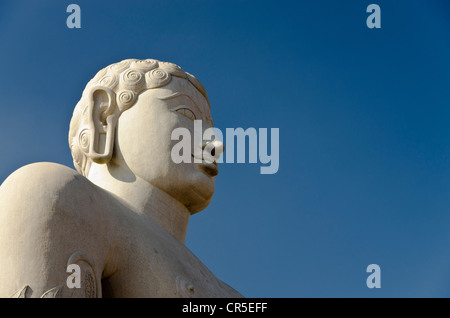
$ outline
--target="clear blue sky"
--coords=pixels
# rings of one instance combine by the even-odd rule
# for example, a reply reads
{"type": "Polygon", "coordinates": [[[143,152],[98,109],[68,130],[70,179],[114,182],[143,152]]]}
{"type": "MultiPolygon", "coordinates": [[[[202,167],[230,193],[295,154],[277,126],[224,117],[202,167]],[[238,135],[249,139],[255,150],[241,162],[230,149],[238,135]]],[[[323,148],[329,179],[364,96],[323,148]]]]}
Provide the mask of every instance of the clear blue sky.
{"type": "Polygon", "coordinates": [[[210,207],[191,218],[186,245],[219,277],[248,297],[450,297],[450,291],[450,21],[450,2],[445,0],[398,1],[324,1],[196,1],[36,1],[0,0],[0,152],[0,182],[22,165],[40,161],[51,161],[73,167],[67,140],[69,122],[74,107],[86,83],[100,68],[127,58],[154,58],[175,63],[201,80],[209,94],[215,126],[221,129],[241,127],[280,128],[280,169],[276,175],[259,175],[259,164],[223,164],[216,182],[216,192],[210,207]],[[373,263],[381,266],[381,289],[371,290],[366,287],[366,266],[373,263]],[[68,29],[66,8],[71,2],[81,6],[81,29],[68,29]],[[368,29],[366,8],[372,2],[381,6],[381,29],[368,29]]]}

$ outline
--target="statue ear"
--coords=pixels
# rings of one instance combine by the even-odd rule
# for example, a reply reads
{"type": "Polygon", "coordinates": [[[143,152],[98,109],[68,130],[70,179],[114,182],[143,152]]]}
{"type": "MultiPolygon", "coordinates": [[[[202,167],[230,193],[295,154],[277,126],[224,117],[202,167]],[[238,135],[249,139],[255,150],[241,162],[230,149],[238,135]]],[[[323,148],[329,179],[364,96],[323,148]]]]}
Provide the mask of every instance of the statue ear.
{"type": "Polygon", "coordinates": [[[80,134],[80,140],[85,140],[86,149],[84,149],[87,156],[93,161],[100,164],[106,163],[111,159],[113,151],[115,130],[117,122],[120,112],[117,106],[115,94],[111,89],[103,86],[96,86],[90,89],[88,98],[87,117],[89,125],[88,131],[84,130],[80,134]],[[85,136],[82,136],[84,131],[85,136]]]}

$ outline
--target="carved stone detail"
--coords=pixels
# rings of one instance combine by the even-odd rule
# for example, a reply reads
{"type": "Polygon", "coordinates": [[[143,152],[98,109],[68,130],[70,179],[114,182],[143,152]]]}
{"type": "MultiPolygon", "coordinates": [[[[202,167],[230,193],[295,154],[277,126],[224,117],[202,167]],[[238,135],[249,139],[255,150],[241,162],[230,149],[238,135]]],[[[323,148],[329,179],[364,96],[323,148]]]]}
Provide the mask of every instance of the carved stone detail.
{"type": "MultiPolygon", "coordinates": [[[[43,293],[40,298],[61,298],[62,285],[55,287],[43,293]]],[[[18,290],[15,294],[10,297],[12,298],[31,298],[32,292],[33,292],[31,288],[27,285],[25,285],[22,289],[18,290]]]]}
{"type": "Polygon", "coordinates": [[[22,289],[18,290],[15,294],[10,297],[12,298],[28,298],[32,291],[30,287],[27,285],[25,285],[22,289]]]}
{"type": "Polygon", "coordinates": [[[55,287],[43,293],[44,294],[40,297],[43,298],[61,298],[62,285],[55,287]]]}
{"type": "MultiPolygon", "coordinates": [[[[100,285],[96,272],[94,262],[90,255],[82,251],[77,251],[70,255],[67,266],[71,264],[76,264],[80,266],[82,278],[81,283],[81,289],[84,289],[84,296],[88,298],[92,298],[101,297],[101,288],[98,288],[100,285]]],[[[73,291],[76,292],[76,290],[73,291]]]]}

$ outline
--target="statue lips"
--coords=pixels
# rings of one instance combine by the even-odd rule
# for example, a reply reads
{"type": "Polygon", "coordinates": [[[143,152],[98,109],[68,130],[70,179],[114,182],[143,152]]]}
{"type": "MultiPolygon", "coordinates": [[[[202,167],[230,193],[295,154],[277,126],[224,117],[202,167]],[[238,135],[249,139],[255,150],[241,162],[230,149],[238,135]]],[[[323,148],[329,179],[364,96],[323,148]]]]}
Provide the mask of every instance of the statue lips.
{"type": "Polygon", "coordinates": [[[200,163],[194,163],[199,166],[200,170],[201,170],[206,174],[211,177],[217,176],[219,172],[218,168],[218,164],[215,160],[213,161],[206,160],[205,158],[201,157],[197,157],[193,155],[191,156],[194,158],[200,159],[203,161],[200,163]]]}

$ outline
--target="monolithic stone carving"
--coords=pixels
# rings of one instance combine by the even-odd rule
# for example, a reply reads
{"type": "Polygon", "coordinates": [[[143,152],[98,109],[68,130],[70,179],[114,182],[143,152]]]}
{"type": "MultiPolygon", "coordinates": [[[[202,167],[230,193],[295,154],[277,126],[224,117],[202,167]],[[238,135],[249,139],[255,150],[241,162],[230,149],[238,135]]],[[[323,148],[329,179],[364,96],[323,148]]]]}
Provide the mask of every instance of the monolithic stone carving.
{"type": "MultiPolygon", "coordinates": [[[[217,278],[184,244],[189,216],[205,208],[212,198],[218,166],[216,161],[203,160],[198,163],[184,162],[176,164],[171,159],[171,150],[176,141],[170,137],[176,127],[183,127],[193,132],[195,119],[202,120],[205,129],[212,126],[209,102],[204,88],[197,79],[174,64],[150,59],[144,60],[128,59],[102,69],[87,85],[76,107],[70,124],[69,143],[76,171],[55,163],[36,163],[21,168],[8,177],[0,188],[0,297],[81,297],[242,297],[239,293],[217,278]],[[80,280],[80,287],[71,288],[66,282],[70,275],[80,280]],[[72,263],[79,267],[80,274],[66,271],[72,263]]],[[[208,142],[191,145],[204,150],[208,142]]]]}

